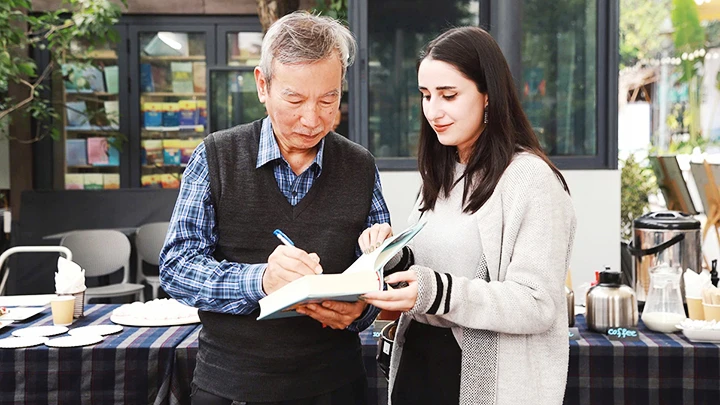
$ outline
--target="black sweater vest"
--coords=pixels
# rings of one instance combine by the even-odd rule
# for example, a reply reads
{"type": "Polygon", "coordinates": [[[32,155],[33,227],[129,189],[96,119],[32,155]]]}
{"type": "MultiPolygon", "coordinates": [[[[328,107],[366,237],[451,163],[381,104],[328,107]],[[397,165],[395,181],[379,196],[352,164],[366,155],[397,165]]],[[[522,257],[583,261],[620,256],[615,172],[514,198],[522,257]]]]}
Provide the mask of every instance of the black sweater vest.
{"type": "MultiPolygon", "coordinates": [[[[243,263],[264,263],[279,243],[273,233],[273,229],[282,229],[302,250],[318,253],[325,273],[340,273],[354,261],[357,238],[364,228],[370,208],[375,177],[374,160],[367,150],[332,132],[325,137],[322,171],[305,197],[293,208],[280,191],[274,176],[272,162],[256,169],[261,120],[210,135],[205,139],[212,197],[215,210],[218,236],[215,259],[243,263]]],[[[232,400],[263,402],[298,399],[331,391],[364,375],[360,342],[357,334],[346,330],[333,330],[308,317],[258,321],[259,308],[249,315],[234,315],[200,311],[203,327],[199,339],[199,350],[194,382],[204,390],[232,400]]]]}

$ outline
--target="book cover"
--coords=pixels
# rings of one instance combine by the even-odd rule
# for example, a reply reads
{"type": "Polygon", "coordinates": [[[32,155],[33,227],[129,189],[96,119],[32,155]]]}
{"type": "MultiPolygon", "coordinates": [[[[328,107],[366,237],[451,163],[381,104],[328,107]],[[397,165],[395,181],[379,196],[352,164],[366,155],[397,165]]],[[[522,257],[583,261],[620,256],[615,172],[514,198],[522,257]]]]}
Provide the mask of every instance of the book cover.
{"type": "Polygon", "coordinates": [[[107,93],[112,94],[118,94],[119,90],[119,66],[106,66],[104,67],[106,90],[107,88],[107,93]]]}
{"type": "Polygon", "coordinates": [[[103,77],[103,73],[97,67],[93,66],[89,66],[84,70],[83,75],[87,81],[89,87],[92,92],[102,93],[106,92],[106,88],[105,83],[103,77]]]}
{"type": "Polygon", "coordinates": [[[163,158],[162,140],[152,139],[142,140],[142,165],[151,165],[162,166],[163,164],[164,156],[163,158]]]}
{"type": "Polygon", "coordinates": [[[88,121],[87,106],[85,101],[69,101],[65,103],[66,109],[67,127],[82,127],[88,125],[88,121]]]}
{"type": "Polygon", "coordinates": [[[161,187],[164,188],[180,188],[180,174],[167,173],[160,175],[160,179],[161,187]]]}
{"type": "Polygon", "coordinates": [[[151,64],[147,63],[140,63],[140,80],[141,92],[154,92],[155,90],[152,73],[152,68],[151,64]]]}
{"type": "Polygon", "coordinates": [[[179,100],[179,126],[192,126],[197,125],[198,119],[197,102],[194,100],[179,100]]]}
{"type": "Polygon", "coordinates": [[[151,72],[154,90],[156,92],[171,92],[172,90],[170,80],[171,76],[169,67],[166,65],[157,65],[153,64],[151,67],[151,72]]]}
{"type": "Polygon", "coordinates": [[[193,76],[193,66],[192,62],[171,62],[172,86],[172,91],[175,93],[191,93],[194,91],[193,76]]]}
{"type": "Polygon", "coordinates": [[[193,76],[193,84],[194,92],[201,93],[206,93],[206,62],[193,62],[192,68],[193,76]]]}
{"type": "Polygon", "coordinates": [[[163,103],[157,103],[147,102],[142,105],[143,118],[145,128],[155,128],[162,127],[163,109],[163,103]]]}
{"type": "Polygon", "coordinates": [[[107,166],[120,166],[120,152],[113,144],[115,138],[109,136],[108,141],[108,147],[107,151],[108,155],[108,161],[107,166]]]}
{"type": "Polygon", "coordinates": [[[89,137],[87,140],[87,148],[88,164],[93,165],[108,165],[109,161],[107,152],[108,148],[107,138],[103,137],[89,137]]]}
{"type": "Polygon", "coordinates": [[[65,173],[65,190],[80,190],[84,189],[84,175],[76,173],[65,173]]]}
{"type": "Polygon", "coordinates": [[[87,166],[87,154],[86,139],[66,139],[66,166],[87,166]]]}
{"type": "Polygon", "coordinates": [[[197,100],[198,118],[198,125],[205,127],[203,128],[207,128],[207,104],[206,100],[197,100]]]}
{"type": "Polygon", "coordinates": [[[120,174],[116,173],[104,173],[103,175],[102,173],[103,179],[103,188],[106,189],[119,189],[120,187],[120,174]]]}
{"type": "Polygon", "coordinates": [[[162,140],[163,156],[164,165],[181,165],[181,139],[166,139],[162,140]]]}
{"type": "Polygon", "coordinates": [[[103,189],[104,185],[103,174],[101,173],[83,173],[84,179],[84,189],[89,190],[99,190],[103,189]]]}
{"type": "Polygon", "coordinates": [[[162,127],[178,127],[180,124],[180,108],[179,103],[161,103],[163,107],[162,108],[162,127]]]}
{"type": "Polygon", "coordinates": [[[201,139],[190,139],[186,140],[182,140],[180,150],[181,148],[181,164],[185,164],[189,163],[189,161],[194,151],[199,144],[204,141],[201,139]]]}
{"type": "Polygon", "coordinates": [[[107,121],[107,125],[114,127],[118,127],[119,125],[120,114],[119,111],[119,102],[120,101],[116,100],[103,101],[103,106],[105,114],[105,117],[107,121]]]}
{"type": "Polygon", "coordinates": [[[298,306],[302,304],[322,302],[327,300],[356,302],[360,295],[372,291],[383,290],[383,268],[387,262],[405,246],[424,227],[426,222],[422,221],[385,240],[382,245],[372,252],[360,256],[350,267],[340,274],[324,274],[304,276],[288,284],[263,298],[259,301],[260,313],[257,320],[302,316],[293,310],[298,306]]]}
{"type": "Polygon", "coordinates": [[[141,183],[143,188],[161,188],[160,178],[159,175],[144,175],[142,176],[141,177],[141,183]]]}

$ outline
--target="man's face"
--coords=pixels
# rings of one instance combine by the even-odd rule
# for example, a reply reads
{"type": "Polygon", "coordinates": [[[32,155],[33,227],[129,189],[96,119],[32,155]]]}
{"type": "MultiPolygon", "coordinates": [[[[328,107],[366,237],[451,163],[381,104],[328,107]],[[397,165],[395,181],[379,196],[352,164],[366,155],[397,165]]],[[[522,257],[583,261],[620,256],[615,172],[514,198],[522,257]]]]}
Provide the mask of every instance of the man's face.
{"type": "Polygon", "coordinates": [[[273,64],[273,75],[269,89],[264,76],[258,67],[254,70],[259,99],[265,106],[272,123],[273,130],[282,152],[301,152],[314,148],[332,128],[338,110],[341,95],[342,67],[340,60],[334,56],[311,64],[286,65],[278,63],[273,64]]]}

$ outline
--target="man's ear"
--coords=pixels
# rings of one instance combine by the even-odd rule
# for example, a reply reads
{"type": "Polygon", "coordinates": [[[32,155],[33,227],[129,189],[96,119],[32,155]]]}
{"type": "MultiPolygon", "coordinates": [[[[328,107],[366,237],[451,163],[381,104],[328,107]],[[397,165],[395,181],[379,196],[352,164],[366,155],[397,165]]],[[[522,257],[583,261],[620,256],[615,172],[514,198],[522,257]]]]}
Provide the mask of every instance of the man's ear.
{"type": "Polygon", "coordinates": [[[267,82],[264,75],[259,67],[255,67],[254,74],[259,101],[264,104],[268,96],[268,89],[267,82]]]}

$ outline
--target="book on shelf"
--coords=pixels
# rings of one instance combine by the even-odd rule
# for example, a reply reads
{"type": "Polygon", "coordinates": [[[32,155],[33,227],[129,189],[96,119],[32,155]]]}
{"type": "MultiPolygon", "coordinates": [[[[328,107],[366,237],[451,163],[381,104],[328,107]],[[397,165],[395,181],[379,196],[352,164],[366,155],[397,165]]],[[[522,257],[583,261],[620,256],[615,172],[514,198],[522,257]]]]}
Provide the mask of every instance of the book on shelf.
{"type": "Polygon", "coordinates": [[[107,121],[109,126],[119,126],[120,113],[119,112],[119,100],[109,100],[103,102],[103,105],[105,113],[105,117],[107,121]]]}
{"type": "Polygon", "coordinates": [[[198,124],[198,115],[197,102],[194,100],[179,100],[179,126],[189,126],[198,124]]]}
{"type": "Polygon", "coordinates": [[[120,189],[120,173],[103,173],[103,189],[120,189]]]}
{"type": "Polygon", "coordinates": [[[172,88],[170,80],[171,79],[171,75],[167,66],[159,65],[151,64],[151,72],[154,90],[156,92],[171,92],[172,88]]]}
{"type": "Polygon", "coordinates": [[[66,139],[65,143],[66,153],[66,166],[87,166],[87,147],[85,139],[66,139]]]}
{"type": "Polygon", "coordinates": [[[174,189],[180,187],[180,178],[181,176],[178,172],[177,174],[171,173],[160,174],[160,179],[161,187],[164,188],[174,189]]]}
{"type": "Polygon", "coordinates": [[[107,166],[120,166],[120,151],[112,144],[116,141],[114,137],[108,137],[108,147],[107,151],[108,155],[108,161],[107,166]]]}
{"type": "Polygon", "coordinates": [[[206,62],[193,62],[192,65],[193,82],[193,86],[194,92],[199,93],[206,93],[206,62]]]}
{"type": "Polygon", "coordinates": [[[203,142],[203,139],[189,139],[185,140],[182,140],[180,149],[181,155],[180,160],[181,158],[181,164],[185,164],[189,163],[189,161],[194,151],[199,144],[203,142]]]}
{"type": "Polygon", "coordinates": [[[198,125],[205,127],[203,128],[207,128],[207,104],[206,100],[197,100],[198,118],[198,125]]]}
{"type": "Polygon", "coordinates": [[[341,274],[329,274],[307,275],[295,280],[263,298],[259,300],[260,310],[259,320],[283,318],[302,315],[294,311],[298,306],[310,303],[316,303],[329,300],[353,302],[357,301],[362,294],[383,289],[384,278],[383,269],[386,263],[414,238],[417,233],[426,225],[424,220],[408,228],[402,232],[387,239],[376,249],[372,252],[363,254],[349,267],[341,274]]]}
{"type": "Polygon", "coordinates": [[[150,57],[157,56],[189,56],[189,38],[187,33],[177,32],[167,32],[163,31],[155,34],[154,36],[143,49],[144,53],[150,57]]]}
{"type": "Polygon", "coordinates": [[[181,164],[181,139],[162,139],[163,159],[164,165],[174,165],[176,166],[181,164]]]}
{"type": "Polygon", "coordinates": [[[89,87],[87,80],[83,76],[82,68],[81,70],[77,64],[71,63],[61,64],[61,73],[64,79],[64,87],[66,92],[81,92],[88,93],[92,91],[89,87]]]}
{"type": "Polygon", "coordinates": [[[172,91],[175,93],[191,93],[194,91],[193,76],[193,66],[192,62],[171,62],[172,86],[172,91]]]}
{"type": "Polygon", "coordinates": [[[69,101],[65,103],[66,111],[67,127],[84,127],[89,125],[88,119],[87,106],[85,101],[69,101]]]}
{"type": "Polygon", "coordinates": [[[84,77],[87,81],[89,87],[93,92],[102,93],[106,92],[106,88],[103,76],[103,72],[96,67],[91,65],[86,67],[83,72],[84,77]]]}
{"type": "Polygon", "coordinates": [[[141,92],[155,92],[155,87],[153,82],[152,69],[152,65],[149,63],[140,63],[140,80],[141,92]]]}
{"type": "Polygon", "coordinates": [[[143,188],[162,188],[160,175],[150,174],[152,175],[142,175],[141,178],[141,184],[143,188]]]}
{"type": "Polygon", "coordinates": [[[180,124],[180,107],[179,103],[167,102],[162,104],[162,127],[178,127],[180,124]]]}
{"type": "Polygon", "coordinates": [[[84,189],[89,190],[100,190],[104,188],[104,181],[102,173],[84,173],[84,189]]]}
{"type": "Polygon", "coordinates": [[[119,94],[119,67],[116,65],[112,66],[104,66],[105,81],[107,90],[107,93],[112,94],[119,94]]]}
{"type": "Polygon", "coordinates": [[[142,106],[143,120],[143,124],[145,128],[157,128],[162,127],[163,111],[163,103],[145,102],[142,106]]]}
{"type": "Polygon", "coordinates": [[[142,141],[142,146],[141,157],[143,165],[153,165],[162,166],[164,161],[163,150],[163,141],[156,139],[147,139],[142,141]]]}
{"type": "Polygon", "coordinates": [[[96,166],[99,165],[109,165],[108,146],[107,138],[103,137],[87,137],[87,148],[88,164],[96,166]]]}
{"type": "Polygon", "coordinates": [[[65,190],[80,190],[84,189],[84,175],[81,173],[65,173],[65,190]]]}

